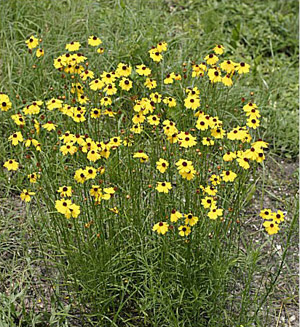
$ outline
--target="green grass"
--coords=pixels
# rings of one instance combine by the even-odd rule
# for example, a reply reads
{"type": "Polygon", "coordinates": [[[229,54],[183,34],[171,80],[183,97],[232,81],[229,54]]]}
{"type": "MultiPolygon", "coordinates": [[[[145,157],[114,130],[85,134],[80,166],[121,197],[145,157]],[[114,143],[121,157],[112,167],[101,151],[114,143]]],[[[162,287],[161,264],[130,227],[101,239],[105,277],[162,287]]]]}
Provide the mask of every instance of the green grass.
{"type": "MultiPolygon", "coordinates": [[[[7,286],[2,298],[3,305],[0,311],[4,326],[44,326],[47,322],[51,326],[219,326],[249,326],[254,320],[257,326],[274,325],[277,318],[276,299],[279,284],[270,273],[270,269],[278,269],[285,254],[287,240],[294,243],[296,232],[291,224],[296,222],[297,202],[294,185],[287,196],[281,194],[281,181],[258,173],[256,182],[262,189],[258,205],[252,213],[247,206],[241,213],[245,216],[241,231],[249,233],[244,239],[237,233],[229,244],[218,225],[203,223],[191,246],[175,239],[157,237],[151,232],[150,225],[168,213],[174,203],[168,198],[155,196],[157,208],[150,207],[153,202],[152,193],[145,190],[154,180],[147,169],[130,161],[125,150],[109,159],[106,167],[115,167],[104,174],[104,182],[119,186],[121,195],[130,194],[128,201],[117,196],[111,204],[84,215],[82,220],[60,221],[54,211],[55,191],[62,181],[68,182],[68,172],[61,169],[62,163],[72,169],[85,165],[74,160],[64,161],[50,153],[50,146],[31,162],[42,161],[42,169],[49,174],[40,186],[45,191],[30,213],[21,213],[26,219],[13,234],[16,213],[13,209],[13,202],[3,213],[1,221],[5,232],[3,253],[18,251],[16,259],[10,257],[8,267],[0,273],[7,286]],[[287,222],[271,244],[267,237],[245,225],[246,218],[251,214],[255,225],[260,228],[253,218],[261,208],[266,206],[288,210],[287,222]],[[45,268],[45,290],[56,288],[52,295],[44,291],[44,306],[36,310],[26,300],[33,290],[37,293],[40,288],[32,281],[31,275],[39,279],[42,273],[34,268],[39,264],[45,268]],[[90,218],[100,216],[104,221],[97,221],[90,231],[78,232],[90,218]],[[122,220],[106,210],[113,204],[123,208],[122,220]],[[145,174],[145,180],[134,178],[129,171],[134,167],[145,174]],[[270,290],[270,298],[265,304],[263,294],[272,282],[277,284],[270,290]],[[97,239],[94,233],[96,226],[100,231],[105,225],[104,235],[97,239]],[[261,292],[257,292],[258,280],[263,275],[261,292]],[[25,278],[17,278],[15,272],[23,270],[25,278]],[[276,242],[282,246],[282,252],[276,250],[276,242]],[[142,191],[145,199],[138,203],[142,191]],[[7,242],[11,235],[16,242],[7,242]],[[220,232],[220,239],[212,235],[220,232]],[[18,281],[21,287],[13,287],[18,281]]],[[[101,57],[89,55],[89,64],[95,72],[111,69],[120,61],[135,64],[149,61],[147,50],[161,40],[167,40],[169,49],[165,57],[165,71],[182,71],[182,62],[200,61],[215,44],[222,43],[231,58],[248,62],[251,66],[251,71],[230,94],[228,103],[223,93],[211,106],[224,121],[226,128],[241,121],[237,112],[243,104],[241,98],[254,99],[261,110],[263,120],[258,135],[271,144],[269,155],[276,154],[295,160],[298,154],[297,92],[298,75],[297,2],[273,1],[256,2],[250,1],[163,1],[26,1],[1,2],[0,31],[0,55],[1,91],[9,94],[16,104],[15,112],[34,99],[47,99],[61,95],[63,84],[53,66],[53,58],[61,54],[66,43],[75,40],[84,43],[90,34],[101,36],[106,52],[101,57]],[[44,39],[45,57],[39,62],[27,52],[24,42],[33,33],[44,39]]],[[[1,169],[0,176],[2,198],[10,198],[24,187],[25,178],[19,174],[9,175],[1,169]]],[[[4,141],[0,145],[0,163],[16,151],[5,140],[15,126],[8,120],[2,120],[1,129],[4,141]]],[[[187,204],[176,202],[186,213],[192,203],[197,206],[196,196],[187,192],[189,186],[184,183],[178,187],[187,204]]],[[[185,130],[188,120],[177,109],[168,113],[185,130]]],[[[145,145],[152,153],[151,164],[155,163],[160,147],[152,147],[147,137],[137,147],[145,145]]],[[[294,277],[294,261],[288,261],[284,267],[284,276],[294,277]]],[[[119,132],[121,119],[118,126],[111,124],[111,130],[101,130],[104,136],[119,132]]],[[[56,116],[63,131],[72,125],[56,116]]],[[[23,168],[28,173],[33,169],[24,157],[23,168]]],[[[226,193],[225,201],[236,201],[235,195],[226,193]]],[[[242,188],[244,194],[251,191],[251,185],[245,184],[242,188]]],[[[294,299],[288,286],[282,293],[294,299]]],[[[37,301],[41,296],[35,293],[32,298],[37,301]]],[[[201,181],[208,175],[205,171],[201,176],[201,181]]],[[[234,232],[240,232],[240,228],[235,226],[234,232]]],[[[41,132],[45,141],[48,134],[41,132]]]]}

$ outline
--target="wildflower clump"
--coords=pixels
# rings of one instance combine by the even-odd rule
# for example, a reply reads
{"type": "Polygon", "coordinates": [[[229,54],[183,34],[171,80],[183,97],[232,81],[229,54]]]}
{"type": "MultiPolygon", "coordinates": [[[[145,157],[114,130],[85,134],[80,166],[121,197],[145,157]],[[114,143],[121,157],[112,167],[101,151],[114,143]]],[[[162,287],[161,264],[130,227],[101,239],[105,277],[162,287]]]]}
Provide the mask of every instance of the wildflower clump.
{"type": "MultiPolygon", "coordinates": [[[[114,264],[114,257],[123,251],[127,269],[139,255],[123,244],[130,240],[140,249],[150,249],[155,254],[158,245],[161,249],[160,264],[169,259],[166,253],[177,252],[171,257],[190,265],[181,275],[191,274],[192,260],[197,260],[200,267],[213,261],[215,257],[235,263],[221,251],[234,248],[244,222],[243,215],[251,178],[265,158],[269,143],[262,140],[259,133],[261,114],[253,94],[244,96],[237,106],[230,98],[240,80],[249,72],[250,66],[245,61],[226,57],[226,48],[218,44],[205,56],[176,68],[165,64],[168,58],[168,43],[160,42],[146,51],[145,59],[138,58],[132,63],[125,60],[118,62],[103,60],[104,48],[98,47],[104,43],[97,35],[91,35],[87,40],[67,42],[62,53],[53,59],[51,68],[62,85],[52,87],[43,96],[33,97],[22,103],[12,101],[6,94],[0,93],[1,115],[11,123],[7,143],[9,154],[2,164],[6,175],[12,179],[19,176],[24,186],[18,191],[22,201],[39,208],[42,217],[50,218],[43,224],[49,235],[49,242],[55,242],[57,251],[68,257],[70,273],[77,286],[79,278],[90,276],[91,285],[98,275],[106,276],[96,289],[106,290],[106,285],[115,285],[106,269],[114,264]],[[210,257],[201,262],[202,254],[207,251],[210,257]]],[[[263,226],[269,235],[276,234],[284,218],[283,212],[265,209],[259,214],[264,220],[263,226]]],[[[42,41],[32,36],[25,42],[29,50],[37,48],[42,41]]],[[[45,51],[40,47],[36,56],[41,58],[45,51]]],[[[91,289],[88,281],[85,289],[91,289]]],[[[34,58],[39,65],[40,59],[34,58]]]]}

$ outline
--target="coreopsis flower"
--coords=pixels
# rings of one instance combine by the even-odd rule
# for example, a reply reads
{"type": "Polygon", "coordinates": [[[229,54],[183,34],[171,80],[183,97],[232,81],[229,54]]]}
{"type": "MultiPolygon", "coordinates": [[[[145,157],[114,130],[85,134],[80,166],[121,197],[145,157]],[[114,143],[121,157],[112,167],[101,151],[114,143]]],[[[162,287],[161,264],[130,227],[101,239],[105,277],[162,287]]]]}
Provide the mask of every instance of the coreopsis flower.
{"type": "Polygon", "coordinates": [[[3,165],[8,171],[12,171],[10,170],[14,171],[18,170],[19,166],[19,163],[17,161],[13,159],[10,159],[6,161],[3,165]]]}
{"type": "Polygon", "coordinates": [[[0,107],[1,111],[8,111],[12,106],[12,104],[9,98],[6,94],[1,94],[0,92],[0,107]]]}
{"type": "Polygon", "coordinates": [[[220,68],[224,71],[226,71],[227,74],[231,74],[235,69],[236,63],[234,63],[234,62],[230,60],[227,60],[225,61],[220,64],[220,68]]]}
{"type": "Polygon", "coordinates": [[[269,235],[277,234],[280,229],[278,225],[275,221],[265,221],[263,224],[263,225],[265,228],[265,229],[269,235]]]}
{"type": "Polygon", "coordinates": [[[252,108],[250,111],[246,112],[246,117],[247,115],[250,119],[254,119],[252,118],[256,119],[260,117],[261,117],[259,110],[255,108],[252,108]]]}
{"type": "Polygon", "coordinates": [[[161,54],[157,48],[153,48],[149,50],[149,54],[151,59],[156,62],[160,62],[163,58],[161,54]]]}
{"type": "Polygon", "coordinates": [[[39,43],[39,42],[38,38],[37,38],[33,36],[32,36],[27,40],[25,42],[27,45],[28,49],[33,49],[37,47],[39,43]]]}
{"type": "Polygon", "coordinates": [[[144,163],[148,161],[149,159],[148,155],[145,153],[141,151],[139,152],[134,153],[133,158],[139,158],[141,163],[144,163]]]}
{"type": "Polygon", "coordinates": [[[199,65],[197,64],[193,65],[192,68],[193,69],[192,73],[192,77],[197,77],[201,76],[202,77],[207,70],[207,67],[205,63],[203,63],[199,65]]]}
{"type": "Polygon", "coordinates": [[[61,69],[66,66],[66,58],[63,56],[59,56],[59,57],[54,59],[53,64],[56,69],[61,69]]]}
{"type": "Polygon", "coordinates": [[[161,94],[160,94],[157,92],[153,93],[151,93],[150,96],[151,101],[153,101],[155,103],[160,103],[162,98],[161,94]]]}
{"type": "Polygon", "coordinates": [[[88,40],[88,45],[95,47],[100,45],[102,43],[101,39],[96,36],[93,35],[89,37],[88,40]]]}
{"type": "Polygon", "coordinates": [[[259,140],[251,144],[251,146],[255,148],[257,151],[262,149],[264,148],[268,148],[268,143],[260,139],[259,140]]]}
{"type": "Polygon", "coordinates": [[[68,44],[66,44],[65,49],[71,52],[79,50],[79,49],[81,45],[79,42],[72,42],[68,44]]]}
{"type": "Polygon", "coordinates": [[[169,193],[169,192],[172,188],[171,183],[169,182],[157,182],[156,190],[161,193],[169,193]]]}
{"type": "Polygon", "coordinates": [[[94,80],[89,83],[90,89],[94,91],[101,90],[105,85],[105,84],[102,80],[98,79],[96,79],[94,80]]]}
{"type": "Polygon", "coordinates": [[[112,137],[109,142],[109,145],[113,148],[119,147],[122,143],[122,141],[120,137],[115,137],[117,136],[113,137],[112,137]]]}
{"type": "Polygon", "coordinates": [[[102,54],[104,53],[104,49],[105,48],[101,47],[97,49],[97,53],[102,54]]]}
{"type": "Polygon", "coordinates": [[[149,76],[151,73],[151,69],[150,69],[143,64],[139,65],[137,65],[136,68],[136,72],[141,76],[149,76]]]}
{"type": "Polygon", "coordinates": [[[18,143],[23,141],[23,137],[21,133],[22,132],[15,132],[15,133],[9,136],[9,139],[12,143],[12,145],[16,146],[16,145],[20,144],[18,143]]]}
{"type": "Polygon", "coordinates": [[[196,223],[197,225],[197,223],[199,219],[198,217],[193,215],[192,213],[189,213],[184,215],[185,219],[185,224],[190,226],[194,226],[196,223]]]}
{"type": "Polygon", "coordinates": [[[31,196],[35,195],[35,192],[31,192],[30,190],[24,189],[23,189],[22,193],[20,195],[21,200],[26,202],[30,202],[31,200],[31,196]]]}
{"type": "Polygon", "coordinates": [[[147,120],[149,124],[153,126],[153,125],[158,126],[160,122],[160,120],[158,116],[156,115],[151,115],[147,117],[147,120]]]}
{"type": "Polygon", "coordinates": [[[222,78],[222,82],[225,86],[229,86],[229,87],[233,85],[233,82],[230,75],[228,74],[227,74],[223,77],[222,78]]]}
{"type": "Polygon", "coordinates": [[[233,182],[237,176],[237,174],[231,171],[223,171],[221,175],[222,176],[222,180],[226,182],[233,182]]]}
{"type": "Polygon", "coordinates": [[[208,70],[208,76],[211,82],[213,83],[222,82],[222,78],[221,74],[219,70],[215,68],[212,68],[208,70]]]}
{"type": "Polygon", "coordinates": [[[180,132],[178,135],[179,143],[181,147],[187,148],[195,146],[197,144],[196,139],[197,138],[193,136],[189,133],[187,132],[180,132]]]}
{"type": "Polygon", "coordinates": [[[199,130],[204,131],[208,129],[209,127],[209,121],[203,116],[199,116],[196,123],[196,128],[199,130]]]}
{"type": "Polygon", "coordinates": [[[40,176],[36,173],[34,173],[36,172],[32,173],[28,175],[27,174],[27,178],[28,178],[30,183],[34,183],[33,184],[37,182],[37,180],[40,176]]]}
{"type": "Polygon", "coordinates": [[[96,198],[94,199],[97,201],[99,201],[102,197],[103,195],[101,187],[98,185],[92,185],[92,188],[90,190],[90,195],[96,198]]]}
{"type": "Polygon", "coordinates": [[[202,144],[206,146],[210,146],[214,145],[214,140],[210,139],[212,138],[207,137],[203,137],[202,142],[202,144]]]}
{"type": "Polygon", "coordinates": [[[60,151],[64,156],[68,154],[74,155],[77,151],[77,147],[71,142],[65,144],[60,147],[60,151]]]}
{"type": "Polygon", "coordinates": [[[251,128],[256,129],[258,126],[259,128],[260,122],[258,119],[254,118],[249,118],[247,121],[247,126],[251,128]]]}
{"type": "Polygon", "coordinates": [[[264,219],[272,219],[272,214],[273,216],[271,209],[265,209],[261,210],[259,215],[264,219]]]}
{"type": "Polygon", "coordinates": [[[91,179],[95,179],[95,178],[97,174],[97,169],[93,168],[95,167],[87,166],[84,171],[85,171],[85,176],[86,180],[91,179]]]}
{"type": "Polygon", "coordinates": [[[238,156],[236,160],[238,162],[239,166],[240,166],[246,170],[250,168],[249,161],[249,160],[246,156],[244,152],[240,152],[239,154],[238,152],[238,156]]]}
{"type": "Polygon", "coordinates": [[[54,109],[58,109],[62,108],[63,101],[58,99],[53,98],[48,101],[47,101],[46,105],[48,109],[48,110],[52,111],[54,109]]]}
{"type": "Polygon", "coordinates": [[[219,58],[214,54],[210,54],[208,55],[203,59],[207,62],[208,65],[214,65],[218,62],[219,58]]]}
{"type": "Polygon", "coordinates": [[[128,65],[123,63],[119,63],[116,70],[116,75],[118,75],[120,77],[128,77],[130,75],[132,70],[131,66],[128,65]]]}
{"type": "Polygon", "coordinates": [[[224,53],[224,49],[225,49],[223,45],[216,45],[213,49],[214,52],[218,55],[222,55],[224,53]]]}
{"type": "Polygon", "coordinates": [[[47,131],[51,131],[56,129],[57,125],[50,121],[49,120],[46,124],[42,125],[42,128],[46,129],[47,131]]]}
{"type": "Polygon", "coordinates": [[[36,57],[39,58],[44,56],[44,49],[40,48],[41,49],[37,49],[36,52],[36,57]]]}
{"type": "Polygon", "coordinates": [[[210,210],[211,211],[207,214],[210,219],[214,220],[223,215],[223,209],[222,209],[215,207],[211,207],[210,210]]]}
{"type": "Polygon", "coordinates": [[[94,150],[90,150],[87,154],[87,159],[90,161],[95,162],[101,158],[101,155],[97,152],[99,151],[94,150]]]}
{"type": "Polygon", "coordinates": [[[212,136],[217,139],[222,139],[224,137],[225,133],[225,131],[220,127],[216,128],[215,128],[211,130],[211,136],[212,136]]]}
{"type": "Polygon", "coordinates": [[[157,87],[157,83],[154,79],[150,78],[147,78],[144,84],[148,89],[152,89],[157,87]]]}
{"type": "Polygon", "coordinates": [[[198,96],[189,96],[184,100],[184,104],[187,109],[189,109],[196,110],[200,105],[200,100],[198,96]]]}
{"type": "Polygon", "coordinates": [[[132,81],[127,78],[122,78],[122,79],[119,83],[120,88],[123,90],[128,91],[132,88],[132,83],[133,85],[132,81]]]}
{"type": "Polygon", "coordinates": [[[280,211],[282,210],[277,210],[276,214],[274,211],[273,216],[273,220],[278,224],[284,221],[285,216],[284,212],[280,211]]]}
{"type": "Polygon", "coordinates": [[[200,187],[204,193],[208,194],[210,196],[215,196],[217,193],[217,189],[213,186],[210,185],[204,188],[201,184],[200,187]]]}
{"type": "Polygon", "coordinates": [[[223,156],[223,160],[226,162],[232,161],[236,158],[236,154],[235,152],[231,152],[230,151],[226,152],[223,156]]]}
{"type": "Polygon", "coordinates": [[[169,163],[164,159],[160,158],[156,163],[156,167],[161,173],[165,173],[169,166],[169,163]]]}
{"type": "Polygon", "coordinates": [[[100,101],[101,105],[106,106],[110,106],[112,103],[112,101],[110,97],[102,97],[100,101]]]}
{"type": "Polygon", "coordinates": [[[163,82],[165,83],[163,84],[172,84],[174,81],[174,73],[170,73],[172,74],[167,74],[166,77],[163,82]]]}
{"type": "Polygon", "coordinates": [[[38,101],[34,101],[31,105],[26,106],[23,110],[24,114],[27,115],[39,114],[41,105],[43,104],[43,101],[37,100],[38,101]]]}
{"type": "Polygon", "coordinates": [[[177,222],[178,220],[179,219],[183,217],[182,213],[181,213],[175,209],[174,208],[171,212],[170,221],[173,222],[177,222]]]}
{"type": "Polygon", "coordinates": [[[156,47],[159,52],[162,52],[167,51],[167,43],[163,41],[161,42],[159,42],[156,47]]]}
{"type": "Polygon", "coordinates": [[[168,232],[169,224],[166,222],[160,222],[154,225],[152,230],[157,232],[158,234],[162,234],[162,235],[166,234],[167,230],[168,232]]]}
{"type": "Polygon", "coordinates": [[[84,122],[86,119],[83,113],[74,113],[72,117],[74,121],[79,123],[80,122],[84,122]]]}
{"type": "Polygon", "coordinates": [[[68,214],[69,214],[69,207],[71,206],[72,202],[70,199],[66,199],[64,198],[60,200],[56,200],[55,205],[56,210],[60,213],[65,215],[68,214]]]}
{"type": "Polygon", "coordinates": [[[77,169],[79,170],[76,170],[74,177],[75,180],[79,183],[83,184],[86,180],[86,171],[82,169],[77,169]]]}
{"type": "Polygon", "coordinates": [[[183,236],[187,236],[191,233],[191,229],[190,226],[184,225],[186,226],[179,226],[178,231],[179,229],[179,235],[183,237],[183,236]]]}
{"type": "Polygon", "coordinates": [[[102,80],[105,84],[109,84],[113,83],[116,79],[116,75],[110,72],[107,72],[105,71],[101,74],[102,80]]]}
{"type": "Polygon", "coordinates": [[[239,62],[241,63],[236,64],[236,67],[235,68],[239,75],[240,74],[248,73],[250,68],[250,65],[244,62],[239,62]]]}
{"type": "Polygon", "coordinates": [[[213,207],[216,205],[216,202],[213,197],[206,196],[206,197],[201,200],[201,203],[202,205],[205,209],[213,207]]]}
{"type": "Polygon", "coordinates": [[[73,218],[77,218],[79,216],[80,212],[80,206],[75,204],[76,203],[71,203],[68,208],[69,210],[65,213],[65,217],[68,219],[72,217],[73,218]]]}
{"type": "Polygon", "coordinates": [[[91,118],[96,119],[100,117],[101,115],[101,110],[97,108],[93,108],[90,113],[91,117],[91,118]]]}
{"type": "Polygon", "coordinates": [[[209,179],[209,180],[212,184],[212,185],[216,186],[220,184],[221,182],[221,177],[215,174],[213,174],[209,179]]]}
{"type": "Polygon", "coordinates": [[[170,107],[175,107],[176,105],[176,101],[175,99],[171,97],[166,97],[168,98],[164,98],[163,101],[163,102],[169,106],[170,107]]]}
{"type": "Polygon", "coordinates": [[[84,81],[88,79],[88,78],[93,79],[94,77],[94,73],[90,70],[86,70],[84,71],[80,74],[80,78],[84,81]]]}
{"type": "Polygon", "coordinates": [[[24,117],[20,114],[14,114],[16,115],[12,115],[11,117],[13,121],[14,121],[17,126],[23,126],[25,125],[25,121],[24,117]]]}
{"type": "Polygon", "coordinates": [[[181,81],[182,79],[181,75],[177,73],[176,72],[173,76],[173,78],[177,81],[181,81]]]}
{"type": "Polygon", "coordinates": [[[134,124],[140,124],[144,122],[146,118],[143,114],[137,114],[133,116],[132,120],[134,124]]]}
{"type": "Polygon", "coordinates": [[[110,211],[116,214],[119,214],[119,211],[117,207],[112,207],[114,208],[109,208],[110,211]]]}
{"type": "Polygon", "coordinates": [[[61,186],[57,191],[60,195],[62,197],[71,197],[72,195],[72,187],[70,186],[61,186]]]}

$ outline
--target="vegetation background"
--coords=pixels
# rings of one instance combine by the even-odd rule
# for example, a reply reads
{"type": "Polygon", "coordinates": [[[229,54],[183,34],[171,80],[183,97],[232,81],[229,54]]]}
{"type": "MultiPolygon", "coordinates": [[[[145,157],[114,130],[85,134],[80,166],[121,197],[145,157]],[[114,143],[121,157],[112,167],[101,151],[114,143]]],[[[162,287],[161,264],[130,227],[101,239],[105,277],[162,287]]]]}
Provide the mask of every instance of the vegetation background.
{"type": "MultiPolygon", "coordinates": [[[[52,59],[59,55],[67,42],[74,40],[83,41],[93,34],[101,37],[107,52],[103,55],[107,63],[112,66],[120,61],[129,62],[141,61],[148,55],[146,50],[161,40],[168,41],[170,56],[170,70],[180,68],[182,62],[201,59],[214,45],[220,43],[237,59],[242,59],[251,65],[251,72],[242,85],[246,93],[253,92],[262,114],[262,136],[271,146],[263,176],[264,193],[254,195],[264,200],[267,208],[280,203],[296,214],[298,210],[297,183],[298,171],[297,165],[298,155],[298,0],[237,1],[233,0],[154,0],[150,1],[138,0],[42,0],[0,0],[0,91],[7,93],[13,99],[19,94],[20,100],[45,97],[49,88],[58,85],[52,74],[52,59]],[[33,33],[43,39],[47,69],[37,77],[24,42],[33,33]]],[[[11,317],[16,326],[66,326],[69,308],[65,294],[61,294],[61,303],[57,303],[56,292],[46,278],[38,247],[32,234],[32,221],[28,220],[25,211],[0,171],[0,326],[3,317],[11,317]],[[44,305],[46,295],[52,302],[51,308],[44,305]]],[[[293,245],[290,250],[281,276],[268,304],[270,308],[270,326],[298,326],[297,310],[298,296],[297,270],[298,254],[298,229],[293,232],[293,245]]],[[[1,139],[6,140],[8,134],[8,123],[4,121],[0,127],[1,139]]],[[[0,163],[4,162],[6,149],[5,142],[0,142],[0,163]]],[[[278,250],[275,243],[269,252],[278,250]]],[[[257,209],[250,206],[249,215],[257,209]]],[[[283,230],[282,238],[286,237],[283,230]]]]}

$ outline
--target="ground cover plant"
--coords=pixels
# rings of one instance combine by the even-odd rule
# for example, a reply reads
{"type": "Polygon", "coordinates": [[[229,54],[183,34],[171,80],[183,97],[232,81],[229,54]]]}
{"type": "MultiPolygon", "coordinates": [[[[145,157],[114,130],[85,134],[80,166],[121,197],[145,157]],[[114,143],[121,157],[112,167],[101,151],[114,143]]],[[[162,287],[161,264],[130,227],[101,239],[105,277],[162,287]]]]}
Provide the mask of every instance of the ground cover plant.
{"type": "MultiPolygon", "coordinates": [[[[51,296],[50,312],[59,303],[60,313],[37,318],[55,326],[68,321],[70,325],[129,326],[238,326],[265,325],[266,303],[274,289],[288,252],[296,222],[294,208],[281,203],[276,208],[261,201],[254,214],[260,226],[256,233],[245,225],[245,212],[259,181],[263,180],[265,155],[274,144],[272,139],[264,142],[266,134],[260,127],[264,122],[260,101],[266,103],[256,88],[248,88],[252,65],[241,55],[239,60],[233,54],[232,45],[212,44],[194,58],[192,54],[179,62],[176,38],[169,43],[156,37],[139,42],[139,47],[121,55],[113,52],[115,48],[96,31],[77,35],[74,30],[71,41],[65,34],[63,42],[47,47],[47,39],[36,28],[19,42],[24,51],[16,62],[26,61],[26,70],[17,78],[7,73],[7,80],[14,88],[1,94],[2,126],[5,127],[3,166],[4,191],[24,201],[26,216],[30,220],[50,285],[61,290],[43,300],[48,303],[51,296]],[[283,249],[275,262],[270,260],[262,267],[274,245],[274,240],[283,230],[285,234],[280,243],[283,249]],[[19,80],[28,72],[30,79],[25,88],[19,80]],[[38,87],[44,81],[48,87],[38,87]],[[257,280],[258,269],[262,279],[257,280]],[[257,245],[257,233],[261,239],[257,245]]],[[[4,298],[10,309],[4,309],[2,314],[5,324],[32,323],[34,313],[17,315],[19,303],[15,300],[4,298]]],[[[115,6],[126,11],[131,9],[122,2],[115,6]]],[[[287,145],[285,155],[293,155],[294,148],[287,145]]],[[[65,6],[77,13],[66,1],[65,6]]]]}

